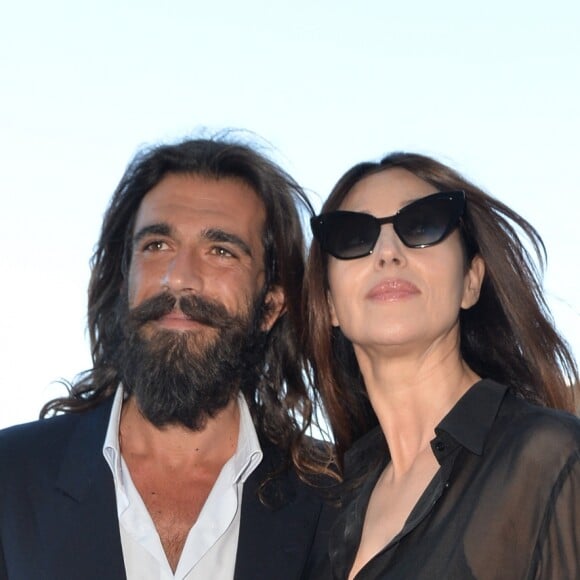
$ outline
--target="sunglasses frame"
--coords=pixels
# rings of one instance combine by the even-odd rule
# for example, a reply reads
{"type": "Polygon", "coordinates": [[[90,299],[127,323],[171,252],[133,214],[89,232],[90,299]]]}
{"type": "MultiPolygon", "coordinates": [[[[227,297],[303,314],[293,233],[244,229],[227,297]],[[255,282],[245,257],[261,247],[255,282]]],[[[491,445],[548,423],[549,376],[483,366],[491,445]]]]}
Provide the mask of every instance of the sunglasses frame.
{"type": "Polygon", "coordinates": [[[379,238],[382,226],[392,222],[396,234],[403,244],[407,247],[414,249],[426,248],[440,243],[458,226],[465,211],[466,199],[464,190],[453,190],[449,191],[437,192],[416,200],[403,207],[394,214],[390,216],[379,218],[363,212],[355,212],[339,210],[323,213],[310,219],[313,235],[318,241],[322,250],[338,259],[345,260],[358,259],[372,254],[379,238]],[[325,219],[338,214],[345,215],[365,216],[375,231],[375,237],[369,251],[356,255],[344,257],[328,249],[325,242],[325,219]],[[449,222],[441,235],[436,241],[424,244],[408,244],[400,232],[399,217],[406,214],[416,206],[440,199],[447,199],[452,203],[449,222]]]}

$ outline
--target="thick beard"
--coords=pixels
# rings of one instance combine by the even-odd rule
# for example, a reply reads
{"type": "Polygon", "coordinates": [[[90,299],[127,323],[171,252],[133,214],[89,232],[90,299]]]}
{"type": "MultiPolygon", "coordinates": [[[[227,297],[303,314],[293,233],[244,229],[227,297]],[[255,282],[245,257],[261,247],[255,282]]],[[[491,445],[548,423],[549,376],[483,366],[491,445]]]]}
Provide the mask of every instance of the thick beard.
{"type": "Polygon", "coordinates": [[[264,292],[259,296],[244,315],[233,316],[221,305],[193,295],[182,296],[179,300],[169,292],[155,296],[130,311],[125,298],[121,320],[123,339],[116,357],[116,364],[126,391],[134,396],[143,415],[155,426],[180,425],[192,430],[199,430],[234,398],[244,384],[258,380],[259,369],[264,359],[266,335],[260,328],[265,313],[264,292]],[[175,331],[154,328],[151,322],[171,312],[178,301],[181,312],[190,318],[211,327],[197,331],[175,331]]]}

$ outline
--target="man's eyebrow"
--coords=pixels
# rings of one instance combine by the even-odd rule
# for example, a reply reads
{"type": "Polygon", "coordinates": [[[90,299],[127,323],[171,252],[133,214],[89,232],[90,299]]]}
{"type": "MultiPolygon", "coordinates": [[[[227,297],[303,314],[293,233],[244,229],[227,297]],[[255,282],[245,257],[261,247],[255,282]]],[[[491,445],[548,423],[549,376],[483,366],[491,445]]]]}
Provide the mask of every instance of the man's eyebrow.
{"type": "Polygon", "coordinates": [[[249,245],[242,239],[236,235],[217,228],[211,228],[203,231],[202,237],[209,241],[215,242],[230,243],[236,246],[250,257],[254,257],[252,251],[249,245]]]}
{"type": "Polygon", "coordinates": [[[136,244],[145,237],[150,235],[154,235],[167,236],[171,235],[172,229],[167,223],[158,223],[145,226],[135,233],[132,240],[133,244],[136,244]]]}

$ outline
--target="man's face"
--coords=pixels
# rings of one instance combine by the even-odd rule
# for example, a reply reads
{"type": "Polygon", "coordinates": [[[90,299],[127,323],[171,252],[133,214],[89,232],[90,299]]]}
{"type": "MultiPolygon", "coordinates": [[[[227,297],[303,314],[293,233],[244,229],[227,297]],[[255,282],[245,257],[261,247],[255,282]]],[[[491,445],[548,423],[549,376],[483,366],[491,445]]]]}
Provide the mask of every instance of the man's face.
{"type": "Polygon", "coordinates": [[[119,350],[118,362],[125,386],[134,393],[145,416],[155,424],[180,423],[192,428],[201,428],[206,418],[212,416],[229,402],[243,380],[250,376],[261,359],[255,356],[263,351],[264,336],[278,317],[283,306],[283,293],[277,288],[264,291],[264,251],[262,242],[265,214],[263,204],[254,191],[242,182],[234,179],[217,180],[188,175],[168,175],[144,197],[136,217],[123,320],[124,342],[119,350]]]}
{"type": "MultiPolygon", "coordinates": [[[[262,202],[254,191],[243,182],[235,179],[210,179],[194,175],[170,174],[160,181],[144,198],[137,213],[133,236],[133,248],[128,280],[128,293],[129,307],[134,308],[156,294],[167,291],[178,297],[184,294],[194,294],[223,305],[230,315],[243,315],[263,287],[265,278],[262,236],[265,220],[265,210],[262,202]]],[[[151,324],[151,329],[166,329],[189,332],[210,338],[212,330],[183,316],[176,310],[151,324]]],[[[275,321],[266,322],[267,329],[275,321]]]]}

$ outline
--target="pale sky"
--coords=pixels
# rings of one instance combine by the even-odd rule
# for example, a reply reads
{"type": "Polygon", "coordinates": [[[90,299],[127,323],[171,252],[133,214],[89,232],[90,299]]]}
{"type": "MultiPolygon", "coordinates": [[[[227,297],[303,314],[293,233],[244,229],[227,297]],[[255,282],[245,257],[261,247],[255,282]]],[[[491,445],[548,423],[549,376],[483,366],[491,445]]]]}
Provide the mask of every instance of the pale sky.
{"type": "Polygon", "coordinates": [[[0,427],[35,419],[44,401],[65,391],[53,382],[90,368],[85,313],[90,257],[107,203],[130,158],[142,144],[175,139],[207,129],[239,128],[255,132],[272,145],[271,155],[308,190],[317,208],[340,175],[353,164],[396,150],[419,151],[448,163],[530,220],[544,238],[550,258],[544,287],[558,327],[580,358],[579,189],[577,174],[580,155],[580,4],[576,0],[544,2],[490,0],[486,3],[452,0],[414,2],[315,0],[222,2],[123,0],[93,2],[37,0],[4,6],[0,14],[0,172],[2,219],[0,300],[4,310],[0,327],[0,427]]]}

